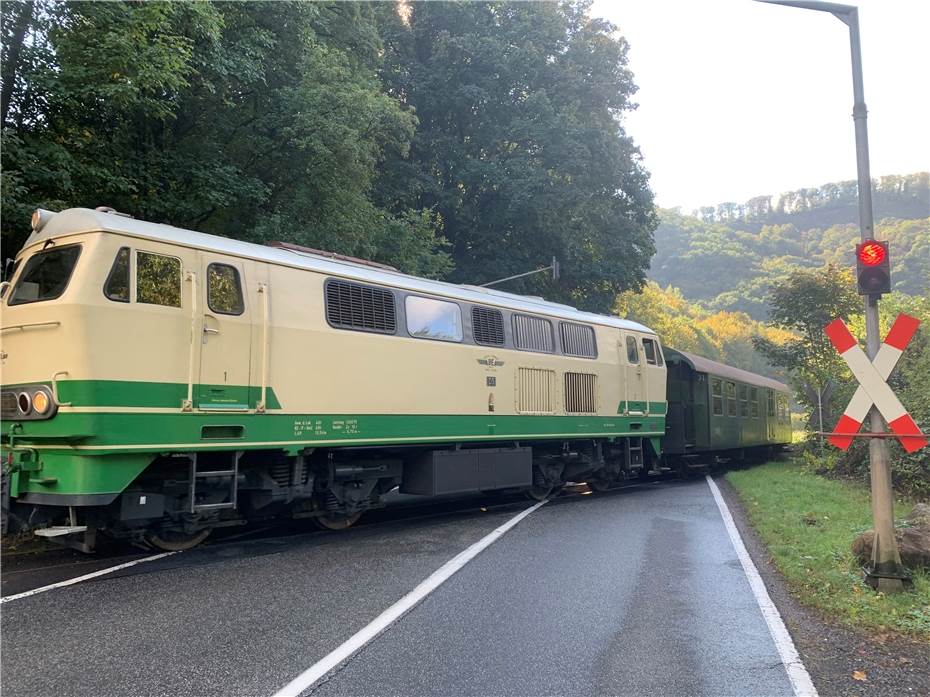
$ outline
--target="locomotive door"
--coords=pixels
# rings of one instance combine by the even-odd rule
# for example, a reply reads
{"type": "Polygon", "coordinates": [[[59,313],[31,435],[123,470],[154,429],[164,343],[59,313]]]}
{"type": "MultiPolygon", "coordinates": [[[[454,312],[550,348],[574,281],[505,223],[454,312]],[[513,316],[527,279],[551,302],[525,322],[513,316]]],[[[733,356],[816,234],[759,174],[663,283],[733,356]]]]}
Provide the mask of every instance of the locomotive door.
{"type": "Polygon", "coordinates": [[[643,415],[647,410],[643,358],[639,340],[636,335],[624,333],[621,337],[619,349],[621,366],[624,373],[623,400],[621,412],[634,415],[643,415]]]}
{"type": "Polygon", "coordinates": [[[250,408],[250,389],[251,321],[246,291],[247,285],[243,265],[237,260],[203,255],[200,274],[202,291],[198,294],[202,312],[200,377],[196,395],[196,407],[207,410],[244,411],[250,408]]]}

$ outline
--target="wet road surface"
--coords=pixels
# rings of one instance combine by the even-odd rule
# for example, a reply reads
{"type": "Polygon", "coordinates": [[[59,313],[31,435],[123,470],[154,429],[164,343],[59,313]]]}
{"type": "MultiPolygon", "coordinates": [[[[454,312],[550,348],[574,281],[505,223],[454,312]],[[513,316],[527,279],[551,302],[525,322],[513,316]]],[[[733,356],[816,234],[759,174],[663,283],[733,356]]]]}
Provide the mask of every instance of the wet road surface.
{"type": "MultiPolygon", "coordinates": [[[[791,685],[706,482],[697,480],[645,485],[600,495],[560,498],[538,509],[472,560],[401,619],[305,694],[322,695],[792,695],[791,685]]],[[[4,695],[272,695],[349,638],[453,557],[526,508],[526,503],[511,503],[485,511],[473,510],[362,527],[337,534],[296,535],[229,542],[154,561],[84,583],[9,602],[2,605],[2,682],[4,695]]]]}

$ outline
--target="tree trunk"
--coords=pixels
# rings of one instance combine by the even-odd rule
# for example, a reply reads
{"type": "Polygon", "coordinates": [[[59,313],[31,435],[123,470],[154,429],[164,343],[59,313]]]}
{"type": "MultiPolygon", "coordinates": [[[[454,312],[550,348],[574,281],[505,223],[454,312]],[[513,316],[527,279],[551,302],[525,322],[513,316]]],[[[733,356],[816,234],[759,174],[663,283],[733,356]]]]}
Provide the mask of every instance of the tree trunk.
{"type": "Polygon", "coordinates": [[[3,67],[2,74],[2,93],[0,93],[0,123],[6,124],[11,103],[20,60],[20,53],[23,46],[24,40],[34,13],[34,0],[29,0],[22,4],[10,41],[9,52],[6,63],[3,67]]]}

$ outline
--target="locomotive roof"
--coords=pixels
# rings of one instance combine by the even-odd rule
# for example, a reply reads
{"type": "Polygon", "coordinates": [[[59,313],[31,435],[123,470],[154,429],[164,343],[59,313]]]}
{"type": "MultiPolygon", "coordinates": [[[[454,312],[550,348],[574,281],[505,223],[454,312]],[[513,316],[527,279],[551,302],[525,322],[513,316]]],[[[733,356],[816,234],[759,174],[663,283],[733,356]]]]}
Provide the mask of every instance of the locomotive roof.
{"type": "Polygon", "coordinates": [[[552,316],[653,334],[652,330],[638,323],[612,316],[586,312],[567,305],[547,301],[543,299],[475,286],[454,284],[426,279],[364,264],[281,247],[271,247],[136,219],[119,213],[81,208],[74,208],[55,213],[43,211],[48,220],[27,239],[25,248],[49,239],[91,232],[109,232],[205,250],[287,266],[306,269],[360,281],[385,285],[402,289],[528,312],[543,313],[552,316]]]}
{"type": "Polygon", "coordinates": [[[666,347],[665,352],[667,361],[675,353],[682,356],[689,365],[696,371],[734,380],[757,386],[767,387],[778,391],[789,392],[789,387],[782,382],[741,369],[717,362],[698,355],[666,347]]]}

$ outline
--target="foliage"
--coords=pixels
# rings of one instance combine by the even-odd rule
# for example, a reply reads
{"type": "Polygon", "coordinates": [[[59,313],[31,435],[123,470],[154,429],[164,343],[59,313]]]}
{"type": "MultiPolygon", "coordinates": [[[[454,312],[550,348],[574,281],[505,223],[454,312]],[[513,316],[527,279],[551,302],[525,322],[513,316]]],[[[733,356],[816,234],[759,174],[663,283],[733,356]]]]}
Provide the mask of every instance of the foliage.
{"type": "MultiPolygon", "coordinates": [[[[661,285],[672,284],[682,289],[684,295],[710,308],[742,311],[759,320],[767,317],[766,297],[772,284],[785,280],[796,268],[819,268],[831,262],[839,268],[853,268],[853,252],[859,239],[854,181],[825,185],[818,190],[803,190],[781,196],[790,203],[780,208],[771,206],[771,197],[759,197],[743,205],[719,210],[712,207],[698,210],[697,216],[682,215],[678,210],[662,210],[656,234],[657,251],[649,276],[661,285]]],[[[930,294],[930,266],[925,262],[930,255],[930,187],[927,172],[904,176],[884,177],[874,183],[877,218],[876,237],[890,241],[893,270],[892,279],[895,291],[916,295],[930,294]]]]}
{"type": "MultiPolygon", "coordinates": [[[[914,587],[911,592],[889,595],[872,592],[863,582],[862,574],[850,548],[853,538],[872,526],[868,490],[861,486],[827,479],[808,472],[802,467],[780,463],[771,463],[763,466],[728,473],[727,479],[737,490],[752,524],[768,547],[774,561],[791,588],[801,601],[852,627],[891,630],[926,639],[930,637],[930,574],[921,570],[914,573],[914,587]]],[[[901,518],[909,512],[913,502],[897,501],[895,512],[901,518]]]]}
{"type": "Polygon", "coordinates": [[[666,346],[700,355],[761,374],[775,375],[779,372],[753,347],[753,338],[760,337],[778,346],[793,338],[787,331],[766,326],[743,313],[726,311],[710,312],[699,305],[686,300],[679,289],[670,287],[663,289],[650,280],[639,292],[628,291],[618,296],[613,310],[619,315],[644,324],[657,332],[666,346]]]}
{"type": "Polygon", "coordinates": [[[144,218],[258,242],[277,238],[387,262],[412,272],[440,276],[451,268],[438,218],[428,210],[396,206],[392,212],[374,204],[372,190],[379,165],[388,154],[405,154],[417,122],[411,110],[384,90],[378,78],[382,49],[372,6],[356,3],[225,3],[123,2],[93,3],[41,0],[34,3],[3,3],[4,37],[21,48],[19,57],[5,54],[4,89],[10,84],[11,97],[3,122],[3,242],[10,249],[22,244],[32,208],[108,205],[144,218]],[[29,6],[26,35],[16,36],[13,30],[29,6]]]}
{"type": "Polygon", "coordinates": [[[434,209],[441,218],[456,265],[451,281],[481,283],[548,265],[554,255],[561,262],[561,279],[558,285],[538,276],[508,284],[507,290],[538,293],[591,309],[608,310],[618,290],[639,287],[654,250],[651,232],[655,225],[651,194],[638,150],[623,130],[620,116],[632,107],[630,98],[635,89],[627,63],[627,43],[608,22],[589,17],[590,1],[573,3],[410,3],[406,22],[393,13],[384,17],[385,59],[383,75],[389,90],[415,109],[419,124],[408,158],[390,157],[378,187],[385,205],[434,209]]]}

